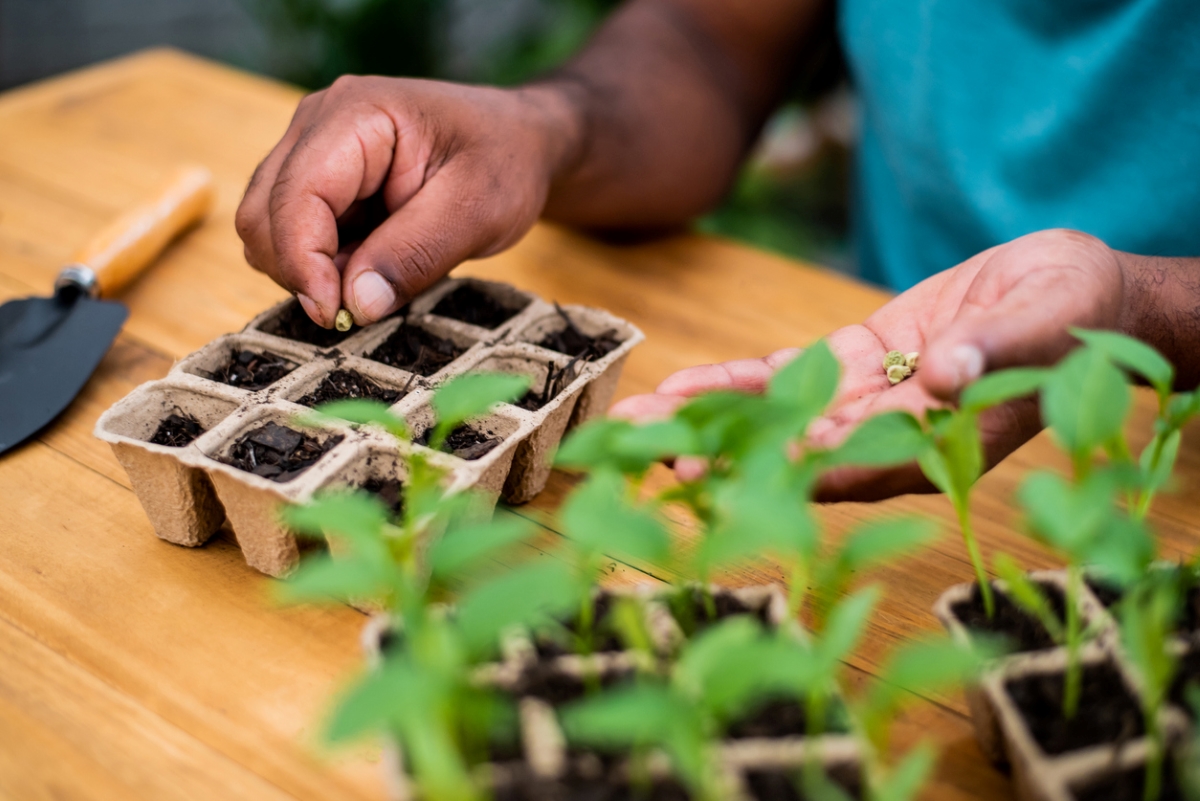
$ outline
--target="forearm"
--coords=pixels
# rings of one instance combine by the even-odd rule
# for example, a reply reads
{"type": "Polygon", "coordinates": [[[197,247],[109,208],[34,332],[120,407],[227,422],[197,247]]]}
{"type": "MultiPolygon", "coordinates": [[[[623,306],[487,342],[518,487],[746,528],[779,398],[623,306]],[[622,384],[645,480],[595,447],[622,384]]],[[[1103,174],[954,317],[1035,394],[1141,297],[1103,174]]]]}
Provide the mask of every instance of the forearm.
{"type": "Polygon", "coordinates": [[[579,56],[557,73],[525,90],[553,110],[559,138],[569,143],[556,167],[545,212],[550,218],[587,227],[659,227],[679,224],[713,206],[727,190],[740,162],[785,83],[797,44],[820,10],[822,1],[764,0],[751,4],[731,4],[722,0],[636,0],[614,15],[579,56]]]}
{"type": "Polygon", "coordinates": [[[1177,388],[1190,390],[1200,384],[1200,258],[1172,258],[1143,256],[1117,252],[1124,276],[1125,292],[1121,323],[1121,330],[1154,346],[1176,366],[1177,388]]]}

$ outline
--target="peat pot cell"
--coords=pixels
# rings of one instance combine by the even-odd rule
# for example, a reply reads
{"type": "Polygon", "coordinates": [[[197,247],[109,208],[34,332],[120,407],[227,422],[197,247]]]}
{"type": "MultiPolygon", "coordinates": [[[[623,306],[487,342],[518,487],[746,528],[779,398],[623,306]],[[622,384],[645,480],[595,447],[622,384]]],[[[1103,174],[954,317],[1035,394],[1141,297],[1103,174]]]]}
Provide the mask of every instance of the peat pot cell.
{"type": "Polygon", "coordinates": [[[421,376],[431,376],[444,368],[465,352],[467,347],[405,321],[381,344],[368,354],[366,358],[421,376]]]}
{"type": "Polygon", "coordinates": [[[561,325],[548,331],[535,344],[540,347],[555,351],[585,361],[593,361],[603,358],[622,345],[616,329],[608,329],[593,336],[588,335],[577,325],[568,312],[556,303],[555,308],[561,320],[561,325]]]}
{"type": "MultiPolygon", "coordinates": [[[[1097,776],[1093,775],[1071,787],[1071,796],[1077,801],[1143,801],[1145,786],[1145,770],[1143,765],[1133,765],[1114,772],[1106,772],[1097,776]]],[[[1160,794],[1156,797],[1158,801],[1184,801],[1188,798],[1179,786],[1175,778],[1173,761],[1169,756],[1164,762],[1160,794]]]]}
{"type": "MultiPolygon", "coordinates": [[[[548,626],[537,631],[534,638],[534,645],[538,658],[547,659],[579,652],[581,626],[578,613],[567,620],[559,622],[557,626],[548,626]]],[[[610,624],[610,617],[614,604],[614,598],[610,593],[602,592],[597,595],[593,602],[592,611],[592,642],[587,650],[591,653],[609,653],[623,650],[622,643],[610,624]]]]}
{"type": "MultiPolygon", "coordinates": [[[[1193,576],[1184,576],[1187,583],[1182,606],[1177,619],[1175,629],[1176,633],[1194,634],[1200,631],[1200,587],[1193,576]]],[[[1111,608],[1123,597],[1123,591],[1118,587],[1099,578],[1089,577],[1085,580],[1088,587],[1104,607],[1111,608]]],[[[1175,565],[1168,568],[1154,568],[1159,569],[1180,570],[1175,565]]]]}
{"type": "MultiPolygon", "coordinates": [[[[993,584],[994,615],[989,618],[984,607],[978,584],[972,587],[970,599],[951,606],[952,612],[964,627],[972,632],[980,632],[1001,636],[1018,652],[1031,652],[1055,647],[1056,643],[1041,622],[1017,606],[1012,600],[993,584]]],[[[1060,621],[1064,620],[1065,599],[1059,587],[1049,583],[1035,582],[1042,591],[1060,621]]]]}
{"type": "MultiPolygon", "coordinates": [[[[760,702],[728,726],[727,737],[734,739],[801,737],[808,733],[808,717],[805,705],[793,697],[776,697],[760,702]]],[[[836,699],[829,699],[820,732],[825,733],[845,734],[850,730],[844,706],[836,699]]]]}
{"type": "Polygon", "coordinates": [[[252,391],[261,390],[273,384],[297,368],[297,364],[268,350],[234,349],[224,365],[211,372],[203,373],[206,378],[234,387],[252,391]]]}
{"type": "MultiPolygon", "coordinates": [[[[750,799],[757,801],[816,801],[824,796],[817,794],[810,796],[804,792],[804,767],[799,766],[788,768],[762,768],[747,770],[744,776],[750,799]]],[[[852,799],[864,799],[864,790],[860,771],[857,766],[850,764],[836,764],[826,769],[824,778],[839,788],[852,799]]]]}
{"type": "Polygon", "coordinates": [[[177,448],[185,447],[229,416],[238,406],[233,401],[174,387],[154,387],[140,395],[137,403],[112,416],[106,424],[106,430],[110,433],[162,446],[177,448]]]}
{"type": "Polygon", "coordinates": [[[297,400],[299,404],[311,407],[330,402],[349,399],[365,399],[377,401],[390,405],[396,403],[408,393],[408,388],[397,389],[383,386],[355,370],[345,369],[335,369],[323,378],[317,386],[297,400]]]}
{"type": "Polygon", "coordinates": [[[1196,714],[1188,700],[1188,687],[1193,685],[1200,689],[1200,649],[1195,649],[1185,653],[1179,658],[1177,670],[1168,694],[1169,700],[1194,721],[1196,714]]]}
{"type": "Polygon", "coordinates": [[[670,612],[683,631],[690,637],[714,623],[726,618],[738,615],[752,615],[765,626],[771,626],[769,605],[765,603],[756,609],[749,606],[731,592],[722,589],[711,594],[711,607],[700,587],[688,586],[665,597],[670,612]]]}
{"type": "Polygon", "coordinates": [[[1072,718],[1067,719],[1063,713],[1064,672],[1031,674],[1005,682],[1005,690],[1020,713],[1032,736],[1044,753],[1054,755],[1098,745],[1124,743],[1139,737],[1144,733],[1143,720],[1138,702],[1129,692],[1119,672],[1111,662],[1084,666],[1078,708],[1072,718]]]}
{"type": "MultiPolygon", "coordinates": [[[[440,449],[466,461],[474,461],[484,457],[503,442],[503,437],[480,423],[474,424],[463,424],[452,430],[440,449]]],[[[428,447],[433,431],[432,426],[413,438],[414,444],[428,447]]]]}
{"type": "Polygon", "coordinates": [[[511,692],[514,696],[536,698],[556,707],[564,705],[584,697],[588,692],[597,688],[607,688],[630,681],[634,678],[635,672],[633,668],[610,668],[602,671],[596,676],[585,679],[583,675],[565,671],[550,663],[537,662],[529,665],[522,672],[511,692]]]}
{"type": "Polygon", "coordinates": [[[495,329],[522,311],[528,304],[528,299],[510,299],[500,299],[484,288],[471,283],[463,283],[442,297],[432,310],[431,314],[456,320],[487,329],[495,329]]]}
{"type": "Polygon", "coordinates": [[[370,495],[382,502],[389,511],[392,519],[397,520],[402,517],[404,508],[403,485],[398,479],[374,477],[364,482],[355,488],[370,495]]]}
{"type": "Polygon", "coordinates": [[[315,464],[321,457],[344,439],[344,435],[331,435],[322,440],[272,421],[256,427],[238,439],[227,455],[220,460],[226,464],[278,483],[285,483],[299,476],[315,464]]]}
{"type": "Polygon", "coordinates": [[[314,322],[297,301],[293,300],[283,307],[278,314],[261,324],[258,330],[268,334],[324,348],[331,348],[361,330],[356,325],[344,333],[335,328],[325,329],[314,322]]]}
{"type": "Polygon", "coordinates": [[[522,766],[506,772],[516,775],[494,787],[491,796],[495,801],[689,801],[693,798],[683,786],[671,778],[653,777],[635,787],[628,778],[612,771],[582,771],[573,766],[563,777],[554,780],[538,778],[522,766]]]}

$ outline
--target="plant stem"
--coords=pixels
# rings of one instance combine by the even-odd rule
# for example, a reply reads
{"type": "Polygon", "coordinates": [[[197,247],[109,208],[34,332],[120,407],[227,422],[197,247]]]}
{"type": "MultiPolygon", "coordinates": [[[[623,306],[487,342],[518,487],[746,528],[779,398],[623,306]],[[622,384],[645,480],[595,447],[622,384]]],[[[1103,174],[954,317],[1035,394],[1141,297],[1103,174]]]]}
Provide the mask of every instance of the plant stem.
{"type": "Polygon", "coordinates": [[[981,553],[971,526],[970,517],[969,502],[965,501],[959,504],[955,504],[961,532],[971,562],[974,570],[986,613],[989,619],[993,617],[995,612],[995,604],[992,589],[986,574],[981,553]]]}
{"type": "Polygon", "coordinates": [[[807,587],[807,569],[806,562],[803,558],[797,557],[793,564],[788,596],[788,607],[790,619],[798,620],[803,610],[807,587]]]}
{"type": "MultiPolygon", "coordinates": [[[[1146,516],[1155,493],[1154,488],[1148,488],[1139,493],[1136,504],[1132,507],[1131,516],[1134,520],[1142,520],[1146,516]]],[[[1152,477],[1157,473],[1161,459],[1163,447],[1166,439],[1165,433],[1169,435],[1170,431],[1157,433],[1153,440],[1153,449],[1148,472],[1152,477]]]]}
{"type": "Polygon", "coordinates": [[[809,737],[815,737],[824,733],[826,712],[826,694],[819,689],[808,693],[806,708],[806,729],[809,737]]]}
{"type": "Polygon", "coordinates": [[[1157,709],[1148,712],[1145,725],[1151,741],[1147,761],[1145,773],[1145,784],[1143,790],[1143,801],[1154,801],[1159,798],[1161,790],[1164,758],[1164,749],[1163,734],[1158,723],[1157,709]]]}
{"type": "Polygon", "coordinates": [[[1073,718],[1077,710],[1081,691],[1082,669],[1080,658],[1081,634],[1078,601],[1082,579],[1082,572],[1078,565],[1070,565],[1067,569],[1066,606],[1066,635],[1068,655],[1068,661],[1065,679],[1063,713],[1068,720],[1073,718]]]}

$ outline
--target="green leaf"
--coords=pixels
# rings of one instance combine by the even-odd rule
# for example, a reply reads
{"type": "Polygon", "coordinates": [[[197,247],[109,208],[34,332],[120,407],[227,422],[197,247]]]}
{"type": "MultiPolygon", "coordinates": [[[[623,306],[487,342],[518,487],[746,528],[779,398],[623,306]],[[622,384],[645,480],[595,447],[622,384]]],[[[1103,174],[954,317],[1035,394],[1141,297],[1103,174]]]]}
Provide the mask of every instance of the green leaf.
{"type": "Polygon", "coordinates": [[[639,475],[655,463],[665,458],[700,452],[696,435],[689,425],[676,419],[640,425],[617,419],[600,419],[588,423],[575,430],[564,440],[555,457],[555,465],[571,469],[594,469],[602,467],[612,467],[627,475],[639,475]]]}
{"type": "Polygon", "coordinates": [[[861,571],[880,564],[885,564],[925,546],[937,538],[939,531],[937,523],[932,519],[912,517],[895,517],[874,520],[862,524],[846,537],[840,548],[840,557],[849,572],[861,571]]]}
{"type": "Polygon", "coordinates": [[[1143,489],[1153,492],[1163,488],[1170,479],[1177,459],[1182,437],[1182,430],[1174,429],[1168,433],[1164,440],[1157,436],[1146,446],[1139,459],[1139,464],[1143,472],[1143,489]],[[1157,464],[1154,463],[1157,456],[1157,464]]]}
{"type": "Polygon", "coordinates": [[[627,498],[624,479],[614,471],[602,470],[596,472],[569,496],[560,511],[560,518],[564,532],[574,545],[590,553],[658,563],[667,556],[670,546],[670,537],[662,521],[652,511],[632,505],[627,498]]]}
{"type": "Polygon", "coordinates": [[[1088,346],[1101,352],[1118,365],[1143,377],[1164,398],[1170,394],[1174,381],[1174,369],[1170,362],[1151,346],[1141,341],[1114,331],[1100,330],[1088,330],[1072,327],[1069,332],[1088,346]]]}
{"type": "Polygon", "coordinates": [[[475,587],[462,597],[458,605],[458,625],[465,641],[476,652],[489,653],[493,650],[502,631],[516,625],[530,625],[546,617],[561,617],[576,607],[582,591],[566,561],[555,559],[545,559],[517,567],[475,587]]]}
{"type": "Polygon", "coordinates": [[[326,737],[331,742],[341,742],[382,728],[399,717],[410,715],[417,719],[430,713],[433,700],[441,691],[440,685],[424,672],[415,669],[406,662],[388,659],[381,669],[366,676],[342,695],[327,726],[326,737]]]}
{"type": "Polygon", "coordinates": [[[329,534],[342,535],[355,540],[379,536],[388,520],[389,510],[379,499],[366,493],[354,491],[335,490],[319,493],[308,505],[299,506],[293,505],[284,507],[282,511],[283,520],[288,527],[297,533],[319,538],[329,534]]]}
{"type": "Polygon", "coordinates": [[[739,445],[753,438],[761,423],[760,416],[766,402],[764,398],[731,391],[719,391],[698,395],[676,411],[675,417],[690,427],[696,435],[696,445],[700,454],[713,457],[729,452],[739,445]]]}
{"type": "Polygon", "coordinates": [[[860,590],[837,604],[831,611],[826,621],[825,627],[815,645],[815,649],[825,670],[835,670],[839,662],[847,658],[860,639],[865,628],[866,624],[878,601],[880,594],[878,587],[871,586],[860,590]]]}
{"type": "Polygon", "coordinates": [[[779,369],[770,380],[767,392],[769,398],[785,403],[809,419],[820,414],[832,401],[835,396],[841,372],[841,366],[825,340],[820,340],[808,348],[799,356],[779,369]]]}
{"type": "Polygon", "coordinates": [[[882,413],[866,419],[855,428],[842,444],[826,454],[825,464],[829,466],[850,465],[869,467],[884,467],[904,464],[915,460],[928,446],[928,439],[917,420],[907,412],[892,411],[882,413]]]}
{"type": "Polygon", "coordinates": [[[283,603],[297,603],[315,601],[346,601],[377,598],[389,590],[387,565],[371,563],[365,560],[353,558],[332,558],[328,555],[320,554],[305,558],[292,576],[277,586],[276,594],[283,603]]]}
{"type": "Polygon", "coordinates": [[[1012,400],[1029,396],[1039,391],[1049,374],[1049,370],[1042,368],[1015,368],[993,372],[985,375],[964,389],[960,397],[960,407],[976,413],[1012,400]]]}
{"type": "Polygon", "coordinates": [[[407,440],[409,436],[405,421],[388,411],[388,405],[381,402],[365,399],[346,399],[319,405],[311,412],[297,416],[297,420],[302,426],[319,427],[326,424],[331,420],[344,421],[355,424],[374,425],[381,427],[398,438],[407,440]]]}
{"type": "Polygon", "coordinates": [[[670,738],[673,729],[693,717],[693,710],[669,692],[666,686],[639,682],[634,685],[618,687],[567,705],[560,711],[560,720],[565,734],[570,742],[588,745],[613,747],[657,745],[670,738]]]}
{"type": "Polygon", "coordinates": [[[499,403],[516,401],[529,389],[530,380],[527,376],[502,373],[473,372],[452,378],[436,390],[432,402],[437,417],[438,427],[450,431],[468,419],[482,415],[499,403]]]}
{"type": "Polygon", "coordinates": [[[879,783],[874,798],[878,801],[912,801],[916,799],[921,789],[928,780],[936,764],[938,755],[934,746],[927,742],[921,742],[906,755],[897,766],[888,773],[887,780],[879,783]]]}
{"type": "Polygon", "coordinates": [[[429,566],[436,575],[446,578],[468,571],[513,545],[529,538],[537,532],[537,528],[529,521],[514,515],[499,516],[488,522],[454,527],[430,546],[428,553],[429,566]]]}
{"type": "Polygon", "coordinates": [[[1065,643],[1065,634],[1062,621],[1054,611],[1048,599],[1036,583],[1029,579],[1024,570],[1007,554],[998,554],[994,560],[994,566],[999,577],[1006,582],[1008,595],[1021,607],[1040,621],[1055,642],[1059,644],[1065,643]]]}
{"type": "Polygon", "coordinates": [[[1042,416],[1067,451],[1076,456],[1085,456],[1119,435],[1131,401],[1130,389],[1123,374],[1100,350],[1083,348],[1072,352],[1054,369],[1044,386],[1041,398],[1042,416]]]}

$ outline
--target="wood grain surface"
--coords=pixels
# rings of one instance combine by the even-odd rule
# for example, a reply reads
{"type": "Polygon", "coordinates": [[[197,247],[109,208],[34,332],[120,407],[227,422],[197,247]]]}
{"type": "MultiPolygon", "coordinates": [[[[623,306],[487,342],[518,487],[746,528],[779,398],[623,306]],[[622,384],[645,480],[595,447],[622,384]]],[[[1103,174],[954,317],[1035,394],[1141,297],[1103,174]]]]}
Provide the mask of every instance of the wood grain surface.
{"type": "MultiPolygon", "coordinates": [[[[206,165],[216,177],[217,206],[207,222],[168,250],[158,265],[123,292],[132,316],[92,381],[56,425],[21,450],[0,459],[0,798],[380,799],[379,748],[369,744],[329,754],[315,737],[331,698],[361,664],[357,643],[363,617],[349,608],[281,608],[272,603],[272,581],[247,568],[227,531],[196,551],[157,541],[112,452],[90,435],[97,415],[139,383],[164,375],[173,361],[223,333],[235,330],[285,293],[245,265],[232,218],[248,176],[283,132],[300,95],[292,88],[170,51],[152,51],[0,95],[0,299],[50,293],[55,274],[74,250],[186,162],[206,165]]],[[[693,364],[757,355],[810,341],[836,327],[859,321],[886,300],[886,295],[836,275],[713,239],[684,235],[637,246],[605,244],[543,224],[507,254],[464,265],[457,273],[500,279],[558,301],[602,306],[644,328],[648,341],[631,356],[617,395],[649,391],[669,372],[693,364]]],[[[944,536],[935,547],[877,575],[888,593],[866,643],[847,668],[851,686],[863,684],[896,643],[937,628],[929,608],[944,587],[972,576],[945,500],[931,496],[822,509],[833,537],[872,515],[917,511],[944,520],[944,536]]],[[[1008,798],[1010,781],[984,762],[973,742],[964,702],[958,695],[917,700],[896,729],[899,748],[929,736],[945,749],[930,799],[1008,798]]],[[[1032,568],[1052,562],[1021,536],[1011,497],[1017,481],[1031,467],[1063,463],[1041,436],[982,481],[977,502],[978,529],[986,553],[1002,548],[1032,568]]],[[[1200,453],[1185,440],[1177,494],[1163,498],[1154,515],[1169,558],[1192,551],[1200,518],[1187,497],[1200,473],[1200,453]]],[[[514,512],[544,521],[572,483],[556,473],[546,494],[514,512]]],[[[610,581],[624,583],[671,577],[655,565],[612,565],[610,581]]],[[[765,568],[727,577],[734,584],[779,578],[777,571],[765,568]]],[[[556,535],[550,528],[535,549],[552,551],[556,535]]],[[[1139,397],[1138,418],[1144,423],[1151,407],[1139,397]]],[[[670,480],[663,469],[651,481],[670,480]]]]}

